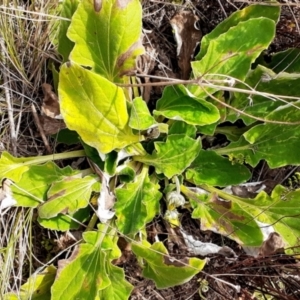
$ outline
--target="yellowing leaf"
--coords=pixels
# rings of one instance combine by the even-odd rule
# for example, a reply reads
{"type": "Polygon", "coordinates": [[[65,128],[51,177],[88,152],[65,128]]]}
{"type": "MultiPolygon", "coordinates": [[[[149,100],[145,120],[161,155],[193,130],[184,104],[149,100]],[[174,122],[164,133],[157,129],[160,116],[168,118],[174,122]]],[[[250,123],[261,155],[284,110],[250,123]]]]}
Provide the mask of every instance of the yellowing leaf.
{"type": "Polygon", "coordinates": [[[133,134],[131,129],[128,125],[128,116],[125,97],[122,89],[118,87],[101,76],[73,64],[69,68],[66,64],[62,66],[60,74],[59,91],[61,110],[64,119],[69,129],[77,131],[85,143],[95,148],[102,153],[108,153],[115,149],[123,148],[140,140],[139,136],[133,134]]]}
{"type": "Polygon", "coordinates": [[[89,202],[90,196],[93,191],[98,191],[100,188],[100,184],[97,176],[87,176],[83,178],[77,178],[67,177],[60,181],[55,183],[50,189],[48,193],[48,198],[46,202],[39,207],[39,214],[40,218],[49,218],[57,216],[60,213],[64,214],[69,213],[73,213],[79,209],[87,206],[89,202]]]}
{"type": "Polygon", "coordinates": [[[132,245],[132,249],[134,253],[138,256],[143,258],[145,262],[143,273],[145,277],[153,280],[159,289],[166,288],[182,284],[189,281],[195,275],[201,271],[205,265],[205,261],[197,258],[191,258],[187,259],[175,260],[169,257],[167,250],[161,242],[157,242],[150,247],[134,244],[132,245]]]}
{"type": "Polygon", "coordinates": [[[139,0],[131,0],[127,1],[121,0],[110,0],[100,1],[99,7],[94,7],[95,1],[82,1],[73,17],[68,33],[68,37],[76,44],[71,54],[71,61],[86,66],[90,66],[96,72],[113,82],[120,80],[120,77],[132,71],[135,67],[135,58],[144,52],[144,48],[139,42],[142,26],[142,9],[139,0]]]}

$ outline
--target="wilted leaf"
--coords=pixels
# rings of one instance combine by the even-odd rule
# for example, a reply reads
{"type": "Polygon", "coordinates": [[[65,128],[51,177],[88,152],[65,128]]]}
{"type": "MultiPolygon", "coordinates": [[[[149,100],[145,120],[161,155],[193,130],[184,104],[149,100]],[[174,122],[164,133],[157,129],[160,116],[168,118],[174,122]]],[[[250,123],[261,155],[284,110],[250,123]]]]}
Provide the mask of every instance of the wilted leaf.
{"type": "Polygon", "coordinates": [[[39,207],[39,214],[40,218],[51,218],[56,216],[61,213],[64,214],[68,213],[72,214],[79,209],[86,207],[88,205],[89,201],[92,191],[100,191],[100,184],[98,181],[98,177],[94,175],[90,175],[83,178],[66,177],[62,180],[54,183],[51,187],[47,194],[47,201],[39,207]]]}
{"type": "Polygon", "coordinates": [[[93,1],[82,1],[73,17],[68,33],[68,37],[76,44],[71,54],[71,61],[75,62],[84,66],[92,67],[93,70],[113,82],[119,81],[122,76],[131,72],[135,69],[135,58],[139,55],[143,54],[144,49],[139,41],[142,27],[142,11],[140,2],[136,0],[122,1],[111,0],[107,1],[100,1],[101,5],[95,10],[93,1]]]}
{"type": "Polygon", "coordinates": [[[39,204],[47,199],[47,193],[52,183],[61,180],[62,178],[74,175],[79,172],[72,170],[69,166],[61,169],[54,162],[49,162],[43,165],[36,165],[30,166],[28,170],[24,173],[21,179],[18,183],[17,186],[13,186],[12,189],[18,206],[27,207],[37,207],[39,204]]]}
{"type": "Polygon", "coordinates": [[[238,201],[233,201],[220,199],[217,194],[201,194],[191,191],[185,187],[180,188],[187,198],[189,198],[193,209],[192,217],[201,219],[201,230],[210,230],[228,237],[234,240],[241,245],[257,246],[261,245],[263,238],[261,230],[248,210],[244,210],[238,201]]]}
{"type": "Polygon", "coordinates": [[[155,142],[155,151],[153,151],[152,156],[148,154],[144,156],[135,156],[134,159],[136,160],[155,167],[158,174],[162,173],[169,178],[175,175],[180,174],[188,167],[197,156],[199,152],[201,147],[201,143],[199,139],[195,140],[187,136],[180,134],[168,136],[167,141],[165,142],[155,142]]]}
{"type": "Polygon", "coordinates": [[[255,199],[245,199],[234,197],[234,199],[238,202],[242,209],[246,210],[255,219],[259,221],[273,226],[275,231],[280,234],[287,247],[293,247],[299,243],[300,229],[299,223],[300,211],[299,200],[300,194],[300,190],[291,191],[279,185],[277,185],[270,196],[264,192],[260,192],[255,199]]]}
{"type": "Polygon", "coordinates": [[[117,148],[123,148],[126,146],[139,141],[139,136],[133,134],[131,129],[128,125],[128,116],[125,96],[121,88],[118,87],[104,78],[92,72],[73,64],[68,68],[66,64],[61,67],[59,90],[61,108],[61,112],[69,129],[77,131],[84,142],[93,147],[102,153],[108,153],[117,148]]]}
{"type": "Polygon", "coordinates": [[[159,191],[160,186],[157,184],[151,183],[148,176],[148,168],[145,168],[141,174],[137,175],[134,182],[126,184],[124,187],[116,189],[116,193],[117,201],[115,205],[116,214],[117,218],[116,222],[119,230],[124,234],[135,234],[145,226],[147,222],[151,221],[157,213],[159,209],[159,201],[162,195],[159,191]]]}
{"type": "Polygon", "coordinates": [[[3,211],[17,204],[17,202],[14,198],[10,187],[12,183],[12,181],[6,178],[2,180],[2,185],[0,188],[0,216],[1,216],[3,211]]]}
{"type": "Polygon", "coordinates": [[[60,112],[60,108],[58,98],[56,94],[52,91],[52,87],[50,84],[44,83],[43,85],[42,83],[42,88],[44,95],[42,107],[41,109],[43,114],[51,118],[61,119],[60,112]]]}
{"type": "Polygon", "coordinates": [[[202,35],[201,30],[196,25],[199,20],[199,18],[194,12],[185,10],[179,10],[175,15],[170,21],[174,34],[177,44],[177,50],[178,64],[181,70],[181,79],[189,79],[191,71],[191,61],[194,55],[195,50],[197,46],[200,42],[202,35]]]}
{"type": "Polygon", "coordinates": [[[135,254],[139,257],[143,258],[145,263],[143,272],[143,276],[153,280],[158,288],[161,289],[170,287],[182,284],[188,282],[195,275],[201,271],[205,265],[205,261],[197,258],[185,258],[180,260],[174,259],[168,255],[167,251],[162,242],[158,242],[150,246],[135,244],[132,245],[132,249],[135,254]]]}

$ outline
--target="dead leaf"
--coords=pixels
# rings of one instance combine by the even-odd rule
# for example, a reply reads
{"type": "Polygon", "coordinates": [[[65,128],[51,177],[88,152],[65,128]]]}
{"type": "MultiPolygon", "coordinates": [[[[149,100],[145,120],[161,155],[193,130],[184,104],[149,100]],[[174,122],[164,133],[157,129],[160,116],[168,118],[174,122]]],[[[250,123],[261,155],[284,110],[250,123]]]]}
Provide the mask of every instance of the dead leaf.
{"type": "Polygon", "coordinates": [[[191,71],[191,65],[190,63],[193,58],[195,49],[200,42],[202,35],[201,30],[196,25],[200,18],[190,11],[181,11],[174,16],[171,20],[170,23],[174,31],[175,38],[177,43],[177,50],[178,64],[181,70],[182,74],[182,79],[189,79],[191,71]]]}
{"type": "Polygon", "coordinates": [[[13,206],[17,204],[17,201],[13,198],[12,193],[10,187],[13,182],[9,179],[5,178],[2,181],[2,185],[0,188],[0,214],[2,214],[4,210],[13,206]]]}
{"type": "Polygon", "coordinates": [[[52,118],[45,115],[41,115],[43,116],[39,116],[39,120],[42,128],[45,135],[51,135],[55,134],[61,130],[62,129],[66,128],[66,126],[63,120],[55,119],[52,118]]]}
{"type": "Polygon", "coordinates": [[[270,233],[267,239],[268,240],[265,240],[260,248],[259,252],[259,256],[263,256],[263,257],[272,255],[278,253],[282,252],[283,254],[283,250],[285,245],[283,240],[280,235],[276,232],[271,232],[273,233],[270,233]]]}
{"type": "Polygon", "coordinates": [[[60,107],[57,95],[52,91],[52,86],[49,84],[45,83],[43,84],[42,85],[42,91],[43,89],[44,97],[42,107],[42,114],[51,118],[58,119],[62,119],[62,117],[60,113],[60,107]]]}

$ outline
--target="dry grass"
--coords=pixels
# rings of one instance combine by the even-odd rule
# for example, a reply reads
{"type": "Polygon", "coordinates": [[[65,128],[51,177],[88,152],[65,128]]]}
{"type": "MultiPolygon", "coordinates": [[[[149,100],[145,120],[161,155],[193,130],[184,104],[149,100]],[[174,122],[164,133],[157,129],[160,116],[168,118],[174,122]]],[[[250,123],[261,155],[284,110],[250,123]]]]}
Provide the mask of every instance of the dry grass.
{"type": "Polygon", "coordinates": [[[47,1],[35,2],[30,5],[26,4],[20,5],[19,1],[12,2],[4,1],[0,7],[0,36],[1,58],[0,62],[1,74],[1,90],[0,94],[1,100],[1,126],[0,145],[2,150],[6,150],[17,156],[26,156],[44,153],[41,144],[36,136],[35,127],[32,123],[32,116],[30,108],[31,104],[36,104],[39,108],[41,100],[41,84],[47,80],[49,58],[56,60],[56,55],[51,40],[55,27],[53,15],[57,10],[52,1],[46,0],[47,1]]]}

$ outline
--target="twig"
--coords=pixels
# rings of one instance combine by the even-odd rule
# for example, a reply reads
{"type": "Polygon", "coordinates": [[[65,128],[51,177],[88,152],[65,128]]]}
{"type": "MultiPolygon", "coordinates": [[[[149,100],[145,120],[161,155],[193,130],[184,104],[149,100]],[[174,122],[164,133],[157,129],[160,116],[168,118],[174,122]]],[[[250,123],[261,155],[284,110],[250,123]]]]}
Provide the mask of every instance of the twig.
{"type": "MultiPolygon", "coordinates": [[[[225,90],[231,92],[238,92],[250,95],[257,95],[272,99],[281,97],[280,101],[295,107],[300,108],[291,103],[292,102],[287,102],[281,99],[290,99],[299,100],[299,97],[295,97],[285,96],[280,95],[280,96],[264,92],[253,90],[247,90],[239,88],[228,86],[222,86],[214,84],[213,81],[218,83],[222,82],[224,83],[228,81],[224,80],[212,80],[208,81],[201,78],[194,79],[190,80],[182,80],[174,78],[162,78],[169,81],[153,82],[149,83],[129,84],[125,84],[117,83],[115,84],[121,87],[130,87],[153,86],[170,86],[180,84],[186,84],[184,85],[190,84],[199,85],[206,93],[210,97],[222,105],[235,111],[240,114],[247,116],[258,121],[261,121],[266,123],[288,125],[300,125],[300,121],[294,122],[279,121],[273,120],[269,120],[253,116],[226,103],[218,99],[208,92],[205,88],[209,88],[225,90]]],[[[162,77],[155,77],[159,79],[162,77]]],[[[148,77],[153,77],[151,76],[145,76],[148,77]]]]}
{"type": "Polygon", "coordinates": [[[44,131],[42,127],[35,107],[33,103],[31,106],[31,108],[36,125],[44,143],[47,153],[51,154],[52,152],[47,139],[45,135],[44,131]]]}

